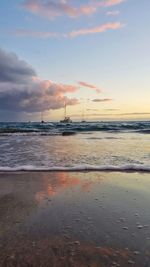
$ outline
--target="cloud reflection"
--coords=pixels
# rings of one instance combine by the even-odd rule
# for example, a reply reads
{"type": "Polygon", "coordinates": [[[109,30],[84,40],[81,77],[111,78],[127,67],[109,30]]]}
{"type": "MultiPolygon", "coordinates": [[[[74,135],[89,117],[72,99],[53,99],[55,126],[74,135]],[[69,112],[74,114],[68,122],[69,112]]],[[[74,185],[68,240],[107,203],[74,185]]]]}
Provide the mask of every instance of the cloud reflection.
{"type": "Polygon", "coordinates": [[[43,187],[41,191],[36,192],[35,197],[36,201],[40,202],[44,200],[46,198],[53,197],[62,193],[62,191],[73,188],[77,188],[83,192],[89,192],[94,184],[97,183],[97,180],[92,181],[90,180],[81,180],[79,174],[78,177],[74,174],[67,173],[63,172],[59,172],[56,174],[55,172],[51,178],[48,174],[49,173],[43,173],[42,176],[43,187]]]}

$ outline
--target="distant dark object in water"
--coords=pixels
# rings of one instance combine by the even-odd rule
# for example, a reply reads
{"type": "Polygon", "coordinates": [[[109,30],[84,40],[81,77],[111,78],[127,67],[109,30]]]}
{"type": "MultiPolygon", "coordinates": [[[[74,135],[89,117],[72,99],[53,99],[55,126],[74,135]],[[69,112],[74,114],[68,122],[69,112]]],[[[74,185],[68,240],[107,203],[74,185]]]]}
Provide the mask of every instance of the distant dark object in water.
{"type": "Polygon", "coordinates": [[[46,122],[44,121],[43,119],[41,122],[42,124],[46,122]]]}
{"type": "Polygon", "coordinates": [[[150,129],[143,129],[135,131],[136,132],[146,134],[150,134],[150,129]]]}
{"type": "Polygon", "coordinates": [[[64,131],[66,132],[62,132],[62,136],[66,136],[75,135],[77,133],[73,131],[64,131]]]}
{"type": "Polygon", "coordinates": [[[66,115],[64,119],[59,122],[64,123],[68,123],[66,124],[70,123],[68,124],[72,123],[72,119],[71,121],[70,117],[66,117],[66,115]]]}

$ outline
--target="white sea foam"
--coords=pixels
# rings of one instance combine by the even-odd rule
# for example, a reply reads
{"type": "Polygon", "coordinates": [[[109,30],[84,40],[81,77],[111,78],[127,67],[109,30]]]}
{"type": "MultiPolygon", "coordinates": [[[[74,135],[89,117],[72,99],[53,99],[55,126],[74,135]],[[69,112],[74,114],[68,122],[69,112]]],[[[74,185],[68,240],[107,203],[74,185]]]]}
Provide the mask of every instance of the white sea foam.
{"type": "Polygon", "coordinates": [[[142,165],[132,165],[114,166],[109,165],[105,166],[101,166],[85,165],[78,165],[70,167],[55,166],[51,167],[38,167],[30,165],[24,165],[26,166],[8,167],[0,167],[0,172],[12,172],[25,171],[25,172],[29,171],[36,172],[41,171],[45,172],[62,171],[73,172],[77,171],[78,172],[89,171],[93,171],[106,172],[104,171],[111,172],[150,172],[150,166],[142,165]]]}

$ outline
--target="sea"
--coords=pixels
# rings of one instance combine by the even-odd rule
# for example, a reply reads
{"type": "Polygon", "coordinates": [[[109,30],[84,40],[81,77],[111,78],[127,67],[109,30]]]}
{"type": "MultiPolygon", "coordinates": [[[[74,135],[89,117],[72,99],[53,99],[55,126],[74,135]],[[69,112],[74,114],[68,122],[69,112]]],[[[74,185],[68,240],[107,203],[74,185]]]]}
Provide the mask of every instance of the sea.
{"type": "Polygon", "coordinates": [[[66,124],[58,122],[47,122],[43,123],[35,122],[22,122],[0,123],[0,171],[129,171],[134,172],[138,171],[145,172],[150,172],[150,121],[103,121],[96,121],[94,122],[75,122],[66,124]]]}

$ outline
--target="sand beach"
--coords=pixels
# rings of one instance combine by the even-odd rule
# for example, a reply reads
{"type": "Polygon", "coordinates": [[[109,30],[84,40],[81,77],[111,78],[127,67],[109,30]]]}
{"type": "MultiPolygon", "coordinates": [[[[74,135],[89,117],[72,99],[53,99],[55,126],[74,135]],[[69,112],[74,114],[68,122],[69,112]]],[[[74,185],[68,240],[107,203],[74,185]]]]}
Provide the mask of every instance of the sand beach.
{"type": "Polygon", "coordinates": [[[150,212],[149,208],[150,198],[149,190],[150,186],[150,173],[89,172],[13,172],[15,173],[0,172],[0,179],[0,266],[35,266],[66,267],[72,266],[76,267],[121,266],[133,266],[146,267],[150,266],[150,212]]]}

